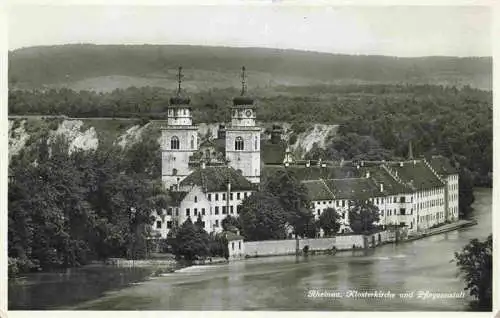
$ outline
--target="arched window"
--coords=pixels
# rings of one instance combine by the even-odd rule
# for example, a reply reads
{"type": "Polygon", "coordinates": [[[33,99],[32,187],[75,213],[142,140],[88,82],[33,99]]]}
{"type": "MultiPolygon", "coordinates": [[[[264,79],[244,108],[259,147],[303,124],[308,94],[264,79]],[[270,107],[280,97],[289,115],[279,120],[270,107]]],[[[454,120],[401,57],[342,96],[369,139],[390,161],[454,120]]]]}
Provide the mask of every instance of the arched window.
{"type": "Polygon", "coordinates": [[[235,150],[244,150],[244,142],[242,138],[243,137],[236,137],[235,142],[235,150]]]}
{"type": "Polygon", "coordinates": [[[174,136],[171,139],[171,149],[179,149],[180,145],[178,137],[174,136]]]}
{"type": "Polygon", "coordinates": [[[172,175],[175,175],[173,176],[177,175],[177,169],[173,168],[172,173],[172,175]]]}
{"type": "Polygon", "coordinates": [[[259,137],[255,136],[255,150],[258,150],[258,138],[259,137]]]}
{"type": "Polygon", "coordinates": [[[194,149],[195,148],[194,141],[195,143],[194,139],[194,136],[191,136],[191,144],[190,142],[191,149],[194,149]]]}

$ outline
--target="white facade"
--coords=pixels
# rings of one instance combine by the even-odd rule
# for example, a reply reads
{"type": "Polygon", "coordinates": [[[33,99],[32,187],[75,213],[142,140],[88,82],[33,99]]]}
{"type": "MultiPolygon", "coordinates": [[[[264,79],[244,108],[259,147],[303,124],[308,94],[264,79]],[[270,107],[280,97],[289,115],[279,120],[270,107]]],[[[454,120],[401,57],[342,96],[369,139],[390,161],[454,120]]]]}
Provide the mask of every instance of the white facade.
{"type": "Polygon", "coordinates": [[[177,206],[174,206],[163,212],[163,216],[154,213],[155,221],[153,226],[153,230],[158,231],[164,239],[175,226],[181,226],[189,217],[194,224],[200,215],[205,226],[204,227],[205,231],[218,233],[222,231],[222,221],[229,215],[238,218],[239,214],[239,207],[242,201],[253,193],[253,191],[247,190],[232,190],[229,194],[229,206],[227,199],[227,192],[210,192],[204,193],[200,187],[196,186],[181,187],[181,191],[186,191],[187,193],[177,206]]]}

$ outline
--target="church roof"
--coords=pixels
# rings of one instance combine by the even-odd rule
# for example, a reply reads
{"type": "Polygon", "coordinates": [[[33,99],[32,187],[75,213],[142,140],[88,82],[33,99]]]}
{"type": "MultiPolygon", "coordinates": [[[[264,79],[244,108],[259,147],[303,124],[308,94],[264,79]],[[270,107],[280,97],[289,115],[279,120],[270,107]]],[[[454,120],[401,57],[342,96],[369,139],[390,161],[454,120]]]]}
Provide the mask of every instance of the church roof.
{"type": "Polygon", "coordinates": [[[184,179],[180,184],[182,186],[196,185],[202,188],[204,192],[216,192],[227,191],[227,181],[229,180],[231,184],[231,190],[256,190],[255,185],[251,183],[237,171],[232,168],[224,166],[208,166],[204,168],[198,168],[184,179]]]}

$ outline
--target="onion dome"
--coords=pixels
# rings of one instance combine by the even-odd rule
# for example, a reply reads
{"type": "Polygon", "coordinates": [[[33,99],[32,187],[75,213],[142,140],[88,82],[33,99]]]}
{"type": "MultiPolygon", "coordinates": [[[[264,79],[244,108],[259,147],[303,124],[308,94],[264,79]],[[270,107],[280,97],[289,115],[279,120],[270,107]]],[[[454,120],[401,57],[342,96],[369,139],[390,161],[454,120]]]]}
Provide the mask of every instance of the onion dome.
{"type": "Polygon", "coordinates": [[[178,106],[183,105],[183,106],[191,104],[190,103],[190,98],[186,96],[176,95],[178,96],[171,97],[169,101],[170,105],[173,106],[178,106]]]}
{"type": "Polygon", "coordinates": [[[236,106],[241,106],[252,105],[254,104],[254,100],[252,97],[246,96],[240,96],[233,98],[233,105],[236,106]]]}

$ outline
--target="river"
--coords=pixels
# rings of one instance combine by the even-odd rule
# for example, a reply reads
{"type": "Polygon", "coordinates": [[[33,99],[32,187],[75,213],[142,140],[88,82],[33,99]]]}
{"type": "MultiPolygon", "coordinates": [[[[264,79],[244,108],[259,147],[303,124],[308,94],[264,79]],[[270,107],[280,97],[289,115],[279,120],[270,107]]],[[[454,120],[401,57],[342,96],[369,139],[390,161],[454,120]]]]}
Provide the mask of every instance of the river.
{"type": "MultiPolygon", "coordinates": [[[[440,293],[461,293],[465,284],[457,274],[457,267],[452,261],[456,253],[473,238],[483,239],[492,232],[491,211],[492,194],[490,189],[479,189],[475,192],[474,215],[479,222],[475,226],[429,237],[416,241],[382,246],[370,251],[344,252],[335,255],[274,257],[251,259],[213,266],[194,266],[154,278],[103,294],[105,288],[93,287],[100,290],[98,299],[86,301],[83,293],[80,302],[74,297],[62,304],[50,299],[60,297],[61,292],[47,290],[42,301],[25,291],[23,302],[9,299],[9,309],[41,308],[46,301],[45,308],[106,310],[322,310],[345,311],[460,311],[467,310],[468,297],[436,299],[423,299],[416,296],[423,292],[440,293]],[[348,297],[347,291],[392,293],[395,297],[348,297]],[[339,294],[334,297],[309,297],[313,290],[339,294]],[[399,293],[415,292],[403,299],[399,293]]],[[[99,274],[100,283],[95,279],[89,284],[109,284],[104,276],[99,274]]],[[[121,273],[129,282],[132,275],[121,273]]],[[[9,296],[16,295],[9,290],[9,296]]]]}

